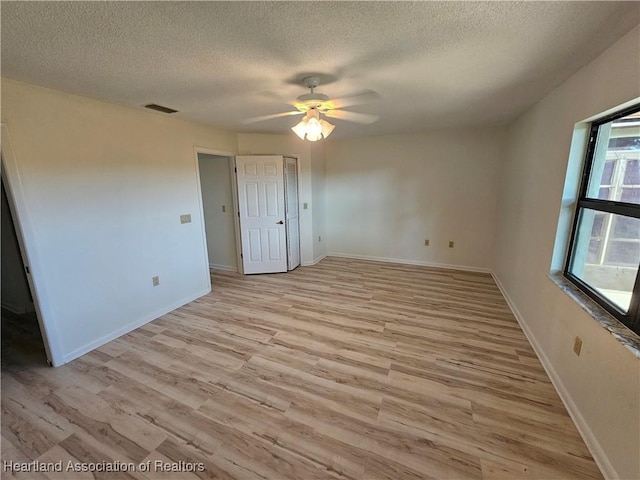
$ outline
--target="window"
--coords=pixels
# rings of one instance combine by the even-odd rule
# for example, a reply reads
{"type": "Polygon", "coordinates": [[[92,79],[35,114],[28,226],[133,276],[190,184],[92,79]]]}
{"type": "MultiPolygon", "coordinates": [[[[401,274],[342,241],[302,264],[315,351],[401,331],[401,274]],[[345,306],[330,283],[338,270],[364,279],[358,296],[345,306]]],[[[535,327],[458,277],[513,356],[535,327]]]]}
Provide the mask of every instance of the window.
{"type": "Polygon", "coordinates": [[[640,281],[638,273],[640,264],[640,104],[592,122],[589,140],[565,271],[565,276],[635,333],[640,334],[640,281]]]}

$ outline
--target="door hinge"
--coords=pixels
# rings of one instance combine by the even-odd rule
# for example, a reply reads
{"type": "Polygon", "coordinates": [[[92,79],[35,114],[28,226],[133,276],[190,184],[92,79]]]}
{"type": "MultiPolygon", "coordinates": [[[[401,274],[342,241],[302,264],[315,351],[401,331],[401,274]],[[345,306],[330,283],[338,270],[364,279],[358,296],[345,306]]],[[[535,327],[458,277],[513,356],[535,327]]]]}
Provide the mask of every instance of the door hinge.
{"type": "Polygon", "coordinates": [[[234,172],[237,173],[237,167],[234,167],[234,172]]]}
{"type": "Polygon", "coordinates": [[[30,270],[29,266],[25,266],[26,273],[29,274],[30,274],[30,270]]]}
{"type": "Polygon", "coordinates": [[[237,214],[239,218],[240,216],[240,212],[238,210],[237,214]]]}
{"type": "Polygon", "coordinates": [[[240,256],[242,260],[243,258],[243,254],[241,252],[240,256]]]}

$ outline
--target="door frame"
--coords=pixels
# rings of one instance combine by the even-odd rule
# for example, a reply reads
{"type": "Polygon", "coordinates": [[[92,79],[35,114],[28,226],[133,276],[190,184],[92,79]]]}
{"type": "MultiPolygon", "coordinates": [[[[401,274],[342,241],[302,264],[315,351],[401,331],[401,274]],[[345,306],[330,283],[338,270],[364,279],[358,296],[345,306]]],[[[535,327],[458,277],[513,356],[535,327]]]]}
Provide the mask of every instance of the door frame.
{"type": "Polygon", "coordinates": [[[35,237],[25,199],[24,191],[17,161],[11,143],[9,128],[6,123],[1,123],[1,149],[0,174],[3,180],[9,206],[12,216],[21,255],[38,322],[48,364],[54,366],[59,366],[65,363],[60,345],[60,338],[52,309],[50,307],[45,283],[41,275],[41,264],[33,241],[35,237]]]}
{"type": "Polygon", "coordinates": [[[300,198],[301,184],[301,154],[283,154],[283,157],[295,158],[296,162],[297,174],[296,184],[297,182],[297,198],[296,198],[298,209],[298,253],[300,262],[298,267],[303,266],[302,253],[302,242],[301,219],[301,215],[302,207],[300,198]]]}
{"type": "MultiPolygon", "coordinates": [[[[287,158],[293,159],[295,161],[296,171],[296,195],[295,202],[297,210],[297,241],[298,263],[295,268],[290,268],[289,248],[290,244],[289,231],[289,218],[286,218],[287,228],[287,252],[288,256],[287,261],[287,271],[291,271],[297,267],[302,265],[300,239],[300,207],[299,192],[300,188],[299,175],[299,155],[288,155],[283,155],[285,183],[285,204],[288,205],[288,196],[289,194],[286,187],[287,185],[286,177],[287,165],[287,158]]],[[[287,211],[287,207],[285,207],[285,212],[287,211]]]]}
{"type": "MultiPolygon", "coordinates": [[[[235,173],[235,159],[236,153],[208,148],[195,146],[194,148],[195,162],[195,167],[197,179],[197,188],[198,194],[199,212],[203,234],[203,238],[205,257],[205,263],[208,271],[210,270],[208,252],[206,230],[204,219],[204,209],[202,193],[202,188],[200,176],[199,154],[206,154],[224,157],[228,157],[229,161],[228,165],[231,184],[232,201],[233,212],[238,212],[237,180],[235,173]]],[[[237,273],[244,274],[241,255],[242,250],[238,215],[234,213],[234,225],[235,237],[236,253],[237,273]]],[[[209,287],[211,287],[209,275],[209,287]]]]}

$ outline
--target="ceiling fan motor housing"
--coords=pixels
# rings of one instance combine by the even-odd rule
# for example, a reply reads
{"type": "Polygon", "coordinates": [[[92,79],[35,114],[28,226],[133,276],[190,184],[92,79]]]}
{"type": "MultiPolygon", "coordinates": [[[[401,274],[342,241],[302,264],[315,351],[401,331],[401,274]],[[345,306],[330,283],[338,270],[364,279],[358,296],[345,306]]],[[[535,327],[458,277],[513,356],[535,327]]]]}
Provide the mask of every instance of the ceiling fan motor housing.
{"type": "Polygon", "coordinates": [[[309,108],[315,107],[319,107],[322,103],[326,102],[330,99],[327,95],[320,93],[311,93],[298,96],[297,99],[299,103],[304,104],[309,108]]]}
{"type": "Polygon", "coordinates": [[[305,85],[312,91],[310,93],[298,96],[296,107],[302,111],[306,111],[312,108],[322,108],[323,104],[324,103],[329,101],[329,96],[321,93],[315,93],[314,89],[319,85],[320,77],[306,77],[304,80],[305,85]]]}

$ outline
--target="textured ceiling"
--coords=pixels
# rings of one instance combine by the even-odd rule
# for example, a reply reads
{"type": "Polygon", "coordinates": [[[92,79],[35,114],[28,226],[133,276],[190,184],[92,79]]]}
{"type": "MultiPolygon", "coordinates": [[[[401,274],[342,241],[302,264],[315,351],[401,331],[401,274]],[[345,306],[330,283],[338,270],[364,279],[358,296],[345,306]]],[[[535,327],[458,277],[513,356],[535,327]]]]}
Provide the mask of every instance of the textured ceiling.
{"type": "Polygon", "coordinates": [[[307,73],[320,73],[327,82],[317,90],[334,98],[372,89],[380,98],[349,110],[380,115],[378,122],[365,126],[335,119],[335,138],[417,131],[441,127],[503,124],[509,121],[640,22],[640,2],[13,2],[1,1],[2,76],[135,107],[153,102],[180,110],[177,116],[243,132],[286,132],[297,120],[291,116],[244,126],[242,119],[290,110],[295,97],[308,92],[299,81],[307,73]]]}

